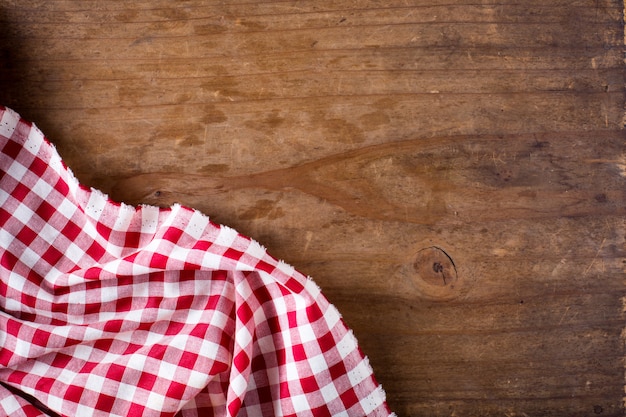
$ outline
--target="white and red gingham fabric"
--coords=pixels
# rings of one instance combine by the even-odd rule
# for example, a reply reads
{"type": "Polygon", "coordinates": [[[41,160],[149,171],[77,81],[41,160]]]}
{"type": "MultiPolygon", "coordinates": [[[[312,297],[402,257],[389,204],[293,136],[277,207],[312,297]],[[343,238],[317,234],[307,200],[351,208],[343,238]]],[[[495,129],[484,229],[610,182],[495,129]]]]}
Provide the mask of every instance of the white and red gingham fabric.
{"type": "Polygon", "coordinates": [[[269,256],[261,245],[227,227],[214,224],[202,213],[177,205],[165,210],[150,206],[133,207],[112,202],[104,194],[81,186],[40,131],[9,109],[0,108],[0,416],[387,416],[391,414],[369,365],[336,309],[322,296],[317,285],[290,266],[269,256]]]}

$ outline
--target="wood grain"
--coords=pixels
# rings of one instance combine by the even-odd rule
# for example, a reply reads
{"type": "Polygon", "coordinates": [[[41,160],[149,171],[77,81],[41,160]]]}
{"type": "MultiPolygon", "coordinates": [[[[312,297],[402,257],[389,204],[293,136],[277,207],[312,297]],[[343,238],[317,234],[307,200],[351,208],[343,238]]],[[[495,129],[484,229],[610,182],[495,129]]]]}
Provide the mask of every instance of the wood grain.
{"type": "Polygon", "coordinates": [[[431,0],[349,1],[310,1],[236,2],[144,0],[136,1],[0,0],[0,100],[40,126],[82,182],[101,189],[117,200],[166,206],[176,202],[192,206],[262,242],[271,252],[314,278],[355,332],[387,392],[390,405],[400,416],[623,416],[626,172],[624,125],[623,3],[612,0],[467,2],[454,0],[439,5],[431,0]]]}

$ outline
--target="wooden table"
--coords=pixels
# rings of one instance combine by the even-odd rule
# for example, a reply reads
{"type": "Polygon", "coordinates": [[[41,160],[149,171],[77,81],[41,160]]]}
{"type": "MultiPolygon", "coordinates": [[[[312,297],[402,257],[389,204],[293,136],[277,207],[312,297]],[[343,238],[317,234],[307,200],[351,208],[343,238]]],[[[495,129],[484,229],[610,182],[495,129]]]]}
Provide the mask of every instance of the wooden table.
{"type": "Polygon", "coordinates": [[[624,415],[625,197],[626,160],[624,122],[623,3],[611,0],[448,1],[444,6],[428,0],[282,1],[266,2],[142,0],[136,1],[0,0],[0,101],[35,122],[46,133],[81,181],[126,202],[168,206],[176,201],[198,209],[264,244],[275,255],[312,276],[345,317],[386,389],[391,407],[401,416],[620,416],[624,415]]]}

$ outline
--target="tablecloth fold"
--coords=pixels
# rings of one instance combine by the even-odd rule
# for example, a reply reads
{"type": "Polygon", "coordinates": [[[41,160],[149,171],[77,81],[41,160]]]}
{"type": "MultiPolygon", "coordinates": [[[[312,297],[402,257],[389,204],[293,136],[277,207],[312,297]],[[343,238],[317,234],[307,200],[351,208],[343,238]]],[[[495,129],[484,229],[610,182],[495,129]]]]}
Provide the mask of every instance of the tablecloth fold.
{"type": "Polygon", "coordinates": [[[390,416],[383,392],[353,335],[313,281],[285,263],[272,258],[260,244],[226,226],[215,224],[200,212],[178,205],[166,209],[149,206],[134,207],[114,202],[99,191],[81,186],[40,130],[8,108],[0,107],[0,415],[21,416],[390,416]]]}

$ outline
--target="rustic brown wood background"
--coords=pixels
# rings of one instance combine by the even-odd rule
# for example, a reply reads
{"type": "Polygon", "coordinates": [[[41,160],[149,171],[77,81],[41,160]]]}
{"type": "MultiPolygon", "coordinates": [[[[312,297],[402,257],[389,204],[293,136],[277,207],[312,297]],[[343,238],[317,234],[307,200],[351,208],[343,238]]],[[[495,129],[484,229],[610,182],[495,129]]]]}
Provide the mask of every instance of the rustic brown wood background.
{"type": "Polygon", "coordinates": [[[401,416],[620,416],[624,414],[626,157],[624,123],[623,2],[612,0],[451,0],[442,5],[433,0],[254,1],[148,0],[130,1],[0,0],[0,101],[33,121],[46,133],[81,181],[129,203],[169,204],[180,201],[260,241],[275,255],[313,277],[355,332],[387,392],[390,406],[401,416]]]}

